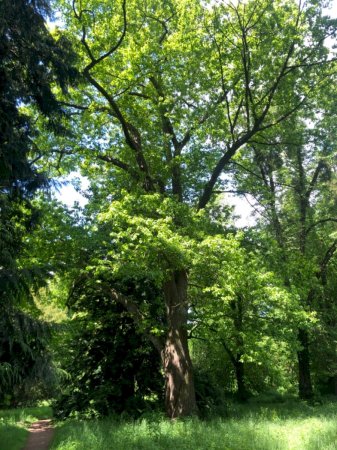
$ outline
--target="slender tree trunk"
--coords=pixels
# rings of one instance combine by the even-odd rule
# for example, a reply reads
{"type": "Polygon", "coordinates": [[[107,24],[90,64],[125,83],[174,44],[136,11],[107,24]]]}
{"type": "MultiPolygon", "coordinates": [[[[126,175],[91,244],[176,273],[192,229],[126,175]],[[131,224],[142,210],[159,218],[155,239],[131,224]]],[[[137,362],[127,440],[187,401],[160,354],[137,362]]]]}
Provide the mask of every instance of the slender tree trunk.
{"type": "Polygon", "coordinates": [[[309,342],[309,338],[307,330],[299,329],[298,334],[298,339],[302,349],[297,352],[298,360],[299,389],[299,397],[303,399],[309,399],[313,397],[313,391],[311,379],[310,362],[309,342]]]}
{"type": "Polygon", "coordinates": [[[332,395],[337,395],[337,375],[332,375],[328,380],[329,393],[334,394],[332,395]]]}
{"type": "Polygon", "coordinates": [[[244,374],[244,364],[240,359],[237,359],[234,365],[235,367],[235,372],[237,383],[237,396],[239,400],[243,402],[247,400],[249,398],[249,394],[247,390],[245,385],[244,374]]]}
{"type": "Polygon", "coordinates": [[[164,286],[164,293],[166,306],[168,325],[168,331],[162,357],[166,382],[165,388],[166,390],[165,397],[167,415],[171,418],[189,416],[197,413],[197,409],[194,384],[192,364],[188,347],[187,324],[187,314],[188,310],[187,297],[187,275],[185,271],[181,270],[174,273],[171,279],[166,282],[164,286]]]}
{"type": "Polygon", "coordinates": [[[237,383],[237,396],[240,401],[244,401],[248,399],[250,395],[245,385],[244,374],[244,364],[241,360],[241,354],[239,353],[235,356],[231,349],[227,345],[225,341],[221,341],[222,344],[229,357],[231,362],[233,365],[235,372],[235,376],[237,383]]]}

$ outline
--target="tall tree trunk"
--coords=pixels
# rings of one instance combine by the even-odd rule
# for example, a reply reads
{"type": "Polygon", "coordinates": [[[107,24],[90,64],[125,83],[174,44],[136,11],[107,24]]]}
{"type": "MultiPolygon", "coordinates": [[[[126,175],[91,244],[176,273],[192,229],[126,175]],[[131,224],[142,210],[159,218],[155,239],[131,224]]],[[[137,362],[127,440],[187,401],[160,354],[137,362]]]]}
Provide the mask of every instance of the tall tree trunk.
{"type": "Polygon", "coordinates": [[[313,391],[311,379],[310,362],[309,342],[309,338],[307,330],[299,329],[298,334],[298,339],[302,349],[297,352],[298,360],[299,389],[299,397],[303,399],[309,399],[313,397],[313,391]]]}
{"type": "Polygon", "coordinates": [[[164,294],[167,314],[168,330],[162,357],[166,382],[165,389],[166,412],[170,418],[182,417],[192,415],[197,413],[197,409],[192,364],[188,348],[187,321],[188,306],[187,301],[187,273],[183,270],[174,272],[170,280],[164,283],[164,294]]]}

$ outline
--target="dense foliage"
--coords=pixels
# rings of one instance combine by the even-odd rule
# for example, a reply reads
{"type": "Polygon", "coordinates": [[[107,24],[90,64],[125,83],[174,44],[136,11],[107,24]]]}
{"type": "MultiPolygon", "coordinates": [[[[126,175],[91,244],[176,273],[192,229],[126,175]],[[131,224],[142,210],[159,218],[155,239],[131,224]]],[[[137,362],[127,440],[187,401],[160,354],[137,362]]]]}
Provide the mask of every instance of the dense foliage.
{"type": "MultiPolygon", "coordinates": [[[[135,329],[132,322],[120,305],[112,302],[105,286],[92,274],[82,274],[74,283],[67,304],[73,315],[71,329],[61,342],[60,353],[67,347],[67,354],[63,356],[63,367],[68,375],[64,381],[63,394],[54,406],[57,415],[63,417],[78,415],[92,416],[113,414],[120,414],[136,416],[158,406],[158,400],[162,400],[162,386],[159,362],[154,349],[135,329]]],[[[123,286],[136,298],[143,295],[153,299],[155,293],[148,283],[146,293],[137,286],[123,286]]]]}
{"type": "Polygon", "coordinates": [[[34,310],[32,294],[45,279],[48,272],[39,263],[35,264],[25,254],[24,238],[31,233],[38,220],[39,212],[33,207],[31,200],[36,190],[48,184],[46,175],[39,171],[36,164],[41,156],[37,150],[34,141],[38,131],[34,124],[37,114],[41,114],[48,119],[48,129],[61,132],[60,123],[62,111],[53,93],[53,85],[58,84],[65,93],[67,85],[74,82],[77,71],[71,64],[74,60],[74,54],[70,49],[70,43],[55,40],[45,27],[44,17],[48,10],[48,4],[43,1],[34,2],[15,0],[14,2],[2,1],[0,7],[0,206],[0,313],[1,317],[0,334],[1,338],[0,357],[0,403],[16,401],[23,396],[23,387],[32,382],[46,378],[46,368],[49,360],[46,335],[48,331],[44,323],[37,320],[38,315],[35,310],[35,318],[30,313],[34,310]]]}

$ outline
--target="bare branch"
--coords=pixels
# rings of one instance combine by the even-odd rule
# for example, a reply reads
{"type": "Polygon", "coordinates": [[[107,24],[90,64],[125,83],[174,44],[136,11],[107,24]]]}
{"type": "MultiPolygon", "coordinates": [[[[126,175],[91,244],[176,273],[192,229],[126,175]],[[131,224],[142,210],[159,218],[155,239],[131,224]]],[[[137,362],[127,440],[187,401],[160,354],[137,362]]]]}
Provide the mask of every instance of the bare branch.
{"type": "Polygon", "coordinates": [[[290,141],[268,141],[254,140],[250,140],[249,142],[250,144],[254,144],[266,146],[274,146],[272,147],[279,146],[284,146],[288,145],[297,146],[302,146],[303,144],[302,142],[290,141]]]}
{"type": "Polygon", "coordinates": [[[147,100],[151,100],[151,97],[147,95],[137,92],[131,91],[133,92],[129,92],[128,95],[134,96],[146,99],[147,100]]]}
{"type": "Polygon", "coordinates": [[[307,99],[307,97],[303,97],[303,99],[299,102],[291,109],[282,115],[276,120],[274,122],[270,122],[270,123],[264,126],[261,126],[258,131],[263,131],[273,127],[284,121],[290,117],[293,114],[304,104],[307,99]]]}
{"type": "Polygon", "coordinates": [[[67,106],[71,108],[77,109],[83,111],[87,110],[90,107],[81,105],[65,102],[63,101],[59,101],[58,103],[64,106],[67,106]]]}
{"type": "Polygon", "coordinates": [[[254,172],[242,164],[237,162],[238,161],[231,160],[230,163],[242,169],[246,172],[263,181],[265,181],[265,179],[261,176],[255,172],[254,172]]]}
{"type": "Polygon", "coordinates": [[[127,164],[113,157],[106,155],[96,154],[96,158],[109,163],[127,172],[131,175],[136,179],[139,180],[139,175],[137,171],[127,164]]]}
{"type": "Polygon", "coordinates": [[[294,65],[289,65],[288,67],[289,71],[299,68],[307,67],[307,68],[311,67],[320,66],[324,64],[329,64],[332,62],[333,62],[337,61],[337,57],[336,57],[326,60],[318,61],[310,63],[302,63],[294,65]]]}
{"type": "Polygon", "coordinates": [[[167,23],[176,15],[175,11],[171,16],[164,20],[161,19],[153,15],[146,13],[146,17],[147,17],[155,21],[161,25],[163,29],[163,32],[159,39],[159,44],[161,45],[164,41],[166,37],[169,33],[169,28],[168,30],[167,23]]]}
{"type": "Polygon", "coordinates": [[[232,145],[219,160],[214,169],[209,180],[206,184],[204,188],[203,192],[199,200],[198,209],[202,209],[206,206],[210,199],[212,194],[213,189],[218,179],[224,168],[229,162],[239,148],[243,145],[248,142],[251,137],[258,131],[255,125],[252,130],[247,131],[242,137],[235,141],[232,145]]]}

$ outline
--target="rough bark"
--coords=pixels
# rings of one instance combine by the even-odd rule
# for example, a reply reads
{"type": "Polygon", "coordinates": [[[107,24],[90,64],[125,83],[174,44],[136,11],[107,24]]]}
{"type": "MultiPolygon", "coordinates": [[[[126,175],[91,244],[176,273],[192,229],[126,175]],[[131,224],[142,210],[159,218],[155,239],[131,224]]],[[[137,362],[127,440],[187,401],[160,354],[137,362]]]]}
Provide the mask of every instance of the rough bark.
{"type": "Polygon", "coordinates": [[[171,418],[181,417],[193,415],[197,413],[197,409],[194,384],[192,365],[188,347],[187,322],[187,314],[188,310],[187,299],[187,273],[183,270],[175,272],[171,278],[164,285],[164,294],[167,314],[168,326],[168,331],[164,348],[162,355],[165,377],[165,398],[167,415],[171,418]]]}
{"type": "Polygon", "coordinates": [[[303,399],[309,399],[313,397],[313,391],[311,378],[310,363],[309,338],[307,330],[299,329],[298,335],[298,339],[300,344],[302,348],[297,352],[298,362],[299,384],[299,397],[303,399]]]}

